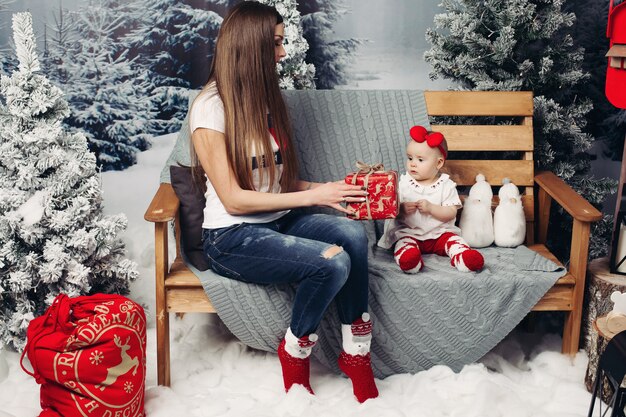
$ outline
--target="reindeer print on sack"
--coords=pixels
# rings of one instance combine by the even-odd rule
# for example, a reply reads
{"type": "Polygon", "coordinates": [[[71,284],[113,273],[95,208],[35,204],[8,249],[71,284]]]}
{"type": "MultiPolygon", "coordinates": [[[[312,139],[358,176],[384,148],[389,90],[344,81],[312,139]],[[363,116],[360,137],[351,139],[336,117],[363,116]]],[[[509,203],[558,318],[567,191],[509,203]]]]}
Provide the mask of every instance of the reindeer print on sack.
{"type": "Polygon", "coordinates": [[[146,346],[145,333],[145,315],[141,306],[127,299],[117,299],[113,302],[102,302],[81,311],[80,306],[74,306],[73,313],[76,325],[73,332],[64,341],[62,351],[56,354],[53,361],[54,379],[58,386],[68,390],[75,408],[80,410],[82,416],[97,417],[144,417],[143,407],[145,383],[145,350],[146,346]]]}
{"type": "Polygon", "coordinates": [[[117,379],[131,370],[133,370],[132,375],[135,376],[139,365],[139,361],[137,356],[131,357],[126,353],[130,347],[129,343],[130,339],[130,335],[122,345],[119,336],[115,335],[114,340],[115,345],[119,347],[122,361],[117,365],[107,369],[107,378],[100,384],[95,386],[102,391],[108,386],[114,384],[117,379]]]}

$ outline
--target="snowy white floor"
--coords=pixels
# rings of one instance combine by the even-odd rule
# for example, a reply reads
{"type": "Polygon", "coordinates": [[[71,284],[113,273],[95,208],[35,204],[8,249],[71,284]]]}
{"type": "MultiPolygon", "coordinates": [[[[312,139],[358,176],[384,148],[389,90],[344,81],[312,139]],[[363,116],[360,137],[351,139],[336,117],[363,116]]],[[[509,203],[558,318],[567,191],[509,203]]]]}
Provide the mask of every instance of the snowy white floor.
{"type": "MultiPolygon", "coordinates": [[[[442,365],[414,375],[397,375],[378,382],[380,397],[360,405],[353,398],[349,380],[331,374],[315,363],[312,372],[312,384],[317,396],[311,396],[303,389],[295,389],[287,395],[283,391],[279,363],[275,355],[248,349],[232,337],[218,321],[205,315],[190,315],[173,323],[172,366],[173,383],[171,388],[156,387],[155,341],[153,301],[153,227],[143,220],[143,214],[158,185],[158,174],[173,143],[174,134],[155,139],[153,148],[139,156],[139,164],[123,172],[110,172],[102,175],[107,213],[125,212],[129,220],[129,227],[124,237],[128,244],[129,256],[139,264],[141,276],[133,288],[132,298],[148,306],[150,315],[146,412],[149,417],[242,416],[370,416],[375,417],[398,416],[461,416],[465,417],[586,416],[591,395],[585,390],[583,380],[588,358],[581,352],[572,360],[560,354],[560,339],[550,335],[537,339],[517,332],[511,335],[478,363],[467,366],[457,374],[442,365]]],[[[18,353],[0,350],[0,417],[35,417],[39,414],[38,387],[32,378],[21,371],[18,353]]]]}

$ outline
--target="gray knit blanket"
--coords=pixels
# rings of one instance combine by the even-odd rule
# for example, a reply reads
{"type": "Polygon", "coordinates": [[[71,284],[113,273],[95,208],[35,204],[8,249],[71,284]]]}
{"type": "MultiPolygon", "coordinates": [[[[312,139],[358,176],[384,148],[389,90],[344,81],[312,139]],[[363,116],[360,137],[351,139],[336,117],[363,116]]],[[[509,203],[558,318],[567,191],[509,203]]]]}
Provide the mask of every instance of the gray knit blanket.
{"type": "MultiPolygon", "coordinates": [[[[448,258],[435,255],[424,255],[425,268],[417,275],[403,274],[394,262],[392,252],[375,247],[375,228],[372,222],[364,222],[370,241],[370,311],[374,324],[372,348],[372,364],[375,376],[381,378],[400,373],[414,373],[442,363],[457,372],[465,365],[476,361],[489,351],[512,330],[565,271],[549,260],[523,246],[512,249],[491,247],[480,249],[485,258],[485,268],[479,273],[461,273],[451,266],[448,258]]],[[[290,322],[295,287],[288,285],[261,285],[247,284],[219,276],[210,271],[201,272],[190,267],[200,279],[220,318],[234,335],[248,346],[265,351],[275,351],[290,322]]],[[[331,305],[318,329],[319,341],[313,352],[315,358],[330,369],[339,372],[336,361],[341,348],[341,334],[335,306],[331,305]]]]}
{"type": "MultiPolygon", "coordinates": [[[[441,363],[456,371],[480,358],[508,334],[566,271],[525,247],[509,249],[491,247],[480,250],[485,258],[485,268],[479,273],[461,273],[451,266],[448,257],[424,255],[425,268],[418,275],[406,275],[399,270],[390,252],[374,247],[382,227],[380,222],[364,221],[370,244],[369,270],[370,286],[370,313],[373,318],[372,362],[375,375],[380,378],[399,373],[414,373],[441,363]]],[[[285,96],[294,128],[300,163],[301,179],[317,181],[339,180],[353,169],[356,160],[372,163],[383,162],[387,168],[399,170],[403,166],[408,128],[416,124],[429,126],[423,92],[413,90],[383,90],[373,91],[324,90],[318,91],[287,91],[285,96]]],[[[200,272],[191,266],[215,307],[219,316],[232,333],[248,346],[267,351],[275,351],[289,324],[295,287],[288,285],[254,285],[224,278],[210,271],[200,272]]],[[[338,372],[336,360],[341,347],[341,334],[335,306],[331,305],[318,329],[319,341],[312,354],[319,362],[338,372]]],[[[189,129],[185,120],[175,146],[162,172],[161,182],[169,182],[169,165],[176,163],[189,165],[189,129]]]]}

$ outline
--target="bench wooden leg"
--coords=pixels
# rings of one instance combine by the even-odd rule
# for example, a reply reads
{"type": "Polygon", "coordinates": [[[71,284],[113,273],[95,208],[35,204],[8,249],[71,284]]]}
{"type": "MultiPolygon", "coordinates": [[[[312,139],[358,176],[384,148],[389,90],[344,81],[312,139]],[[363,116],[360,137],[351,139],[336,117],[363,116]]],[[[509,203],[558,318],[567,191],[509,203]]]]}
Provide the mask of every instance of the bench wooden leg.
{"type": "Polygon", "coordinates": [[[157,325],[156,329],[157,337],[157,379],[158,385],[170,386],[170,345],[169,322],[169,314],[164,309],[157,312],[157,325]]]}
{"type": "Polygon", "coordinates": [[[169,323],[169,314],[167,310],[165,283],[165,278],[168,267],[168,257],[167,222],[155,223],[155,253],[156,299],[156,309],[157,357],[157,381],[158,385],[170,386],[170,346],[169,323]]]}
{"type": "Polygon", "coordinates": [[[572,243],[570,255],[570,266],[569,271],[574,276],[576,281],[573,293],[572,310],[566,313],[563,338],[562,352],[570,355],[574,355],[578,352],[581,329],[581,325],[584,293],[585,289],[590,231],[590,223],[581,221],[574,219],[573,223],[572,238],[572,243]]]}
{"type": "Polygon", "coordinates": [[[579,343],[581,328],[581,312],[575,310],[566,312],[564,328],[563,332],[562,351],[563,354],[567,354],[571,356],[575,355],[579,349],[579,343]]]}

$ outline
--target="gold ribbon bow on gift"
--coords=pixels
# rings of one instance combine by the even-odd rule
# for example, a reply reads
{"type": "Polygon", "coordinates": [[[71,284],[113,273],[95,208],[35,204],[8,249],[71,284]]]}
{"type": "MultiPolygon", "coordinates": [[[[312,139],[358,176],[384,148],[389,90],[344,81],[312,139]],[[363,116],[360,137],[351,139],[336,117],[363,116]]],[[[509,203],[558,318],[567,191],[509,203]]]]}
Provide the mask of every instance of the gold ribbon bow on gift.
{"type": "MultiPolygon", "coordinates": [[[[364,186],[367,191],[368,188],[369,178],[371,174],[380,171],[384,171],[384,165],[380,163],[370,165],[360,161],[357,161],[356,164],[358,171],[353,174],[352,181],[352,185],[356,185],[357,176],[361,174],[365,174],[364,179],[364,186]]],[[[370,219],[372,218],[371,211],[369,196],[368,195],[365,202],[367,210],[367,218],[370,219]]],[[[356,219],[360,219],[360,211],[355,214],[356,219]]]]}

